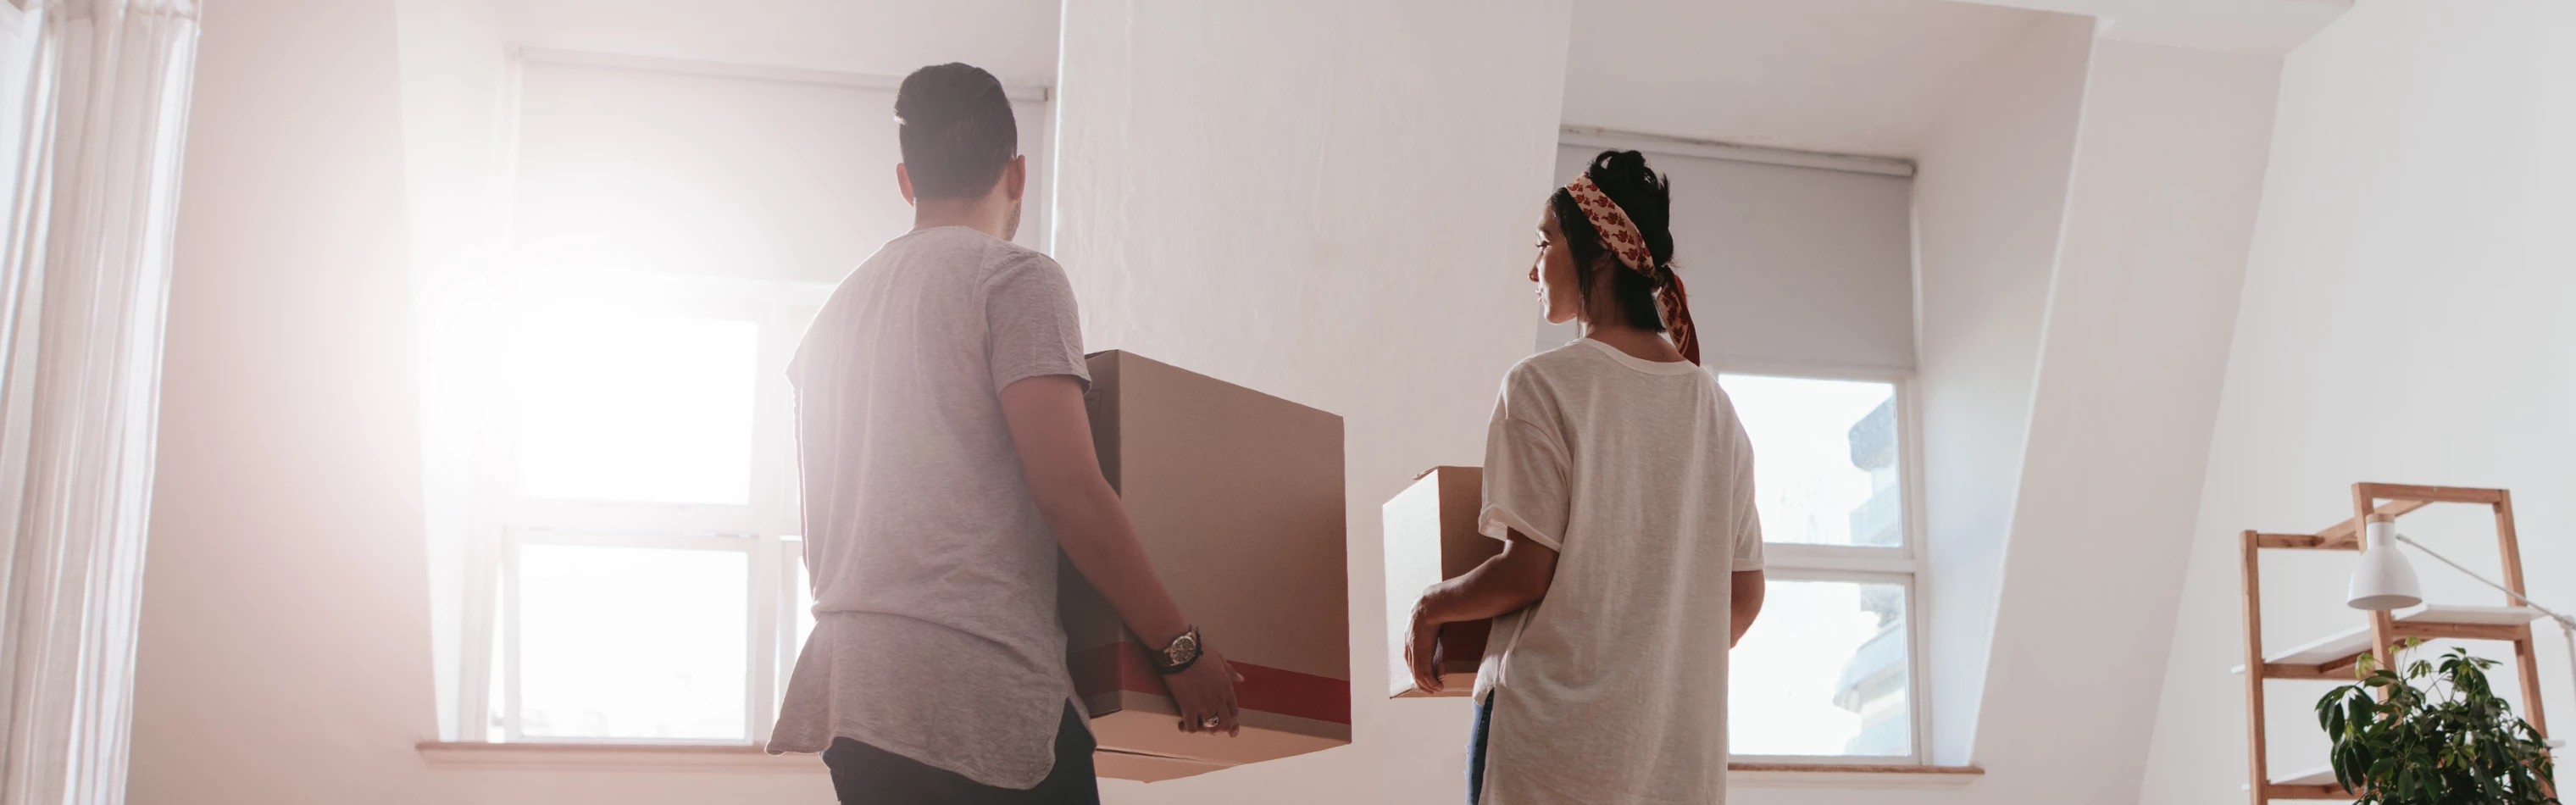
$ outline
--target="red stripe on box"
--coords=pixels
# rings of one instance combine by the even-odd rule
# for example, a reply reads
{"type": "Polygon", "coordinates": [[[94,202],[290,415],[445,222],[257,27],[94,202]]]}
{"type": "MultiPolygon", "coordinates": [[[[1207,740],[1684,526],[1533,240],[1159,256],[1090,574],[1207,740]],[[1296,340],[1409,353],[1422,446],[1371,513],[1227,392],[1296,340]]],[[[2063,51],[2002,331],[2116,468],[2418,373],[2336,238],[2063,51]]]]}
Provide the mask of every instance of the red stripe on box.
{"type": "MultiPolygon", "coordinates": [[[[1352,723],[1349,681],[1233,661],[1232,667],[1244,680],[1235,688],[1240,708],[1346,725],[1352,723]]],[[[1160,696],[1170,695],[1160,676],[1154,671],[1142,646],[1124,641],[1080,651],[1068,659],[1078,696],[1088,697],[1114,691],[1128,691],[1160,696]]]]}

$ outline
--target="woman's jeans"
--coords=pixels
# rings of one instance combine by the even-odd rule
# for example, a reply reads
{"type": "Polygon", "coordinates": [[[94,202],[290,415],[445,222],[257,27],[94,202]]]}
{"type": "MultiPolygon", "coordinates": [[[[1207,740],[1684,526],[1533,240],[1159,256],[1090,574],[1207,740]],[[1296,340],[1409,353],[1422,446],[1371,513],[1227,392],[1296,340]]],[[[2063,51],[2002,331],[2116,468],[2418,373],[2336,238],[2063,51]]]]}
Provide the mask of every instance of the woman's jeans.
{"type": "Polygon", "coordinates": [[[1471,737],[1468,749],[1467,780],[1467,805],[1478,805],[1481,798],[1481,788],[1484,780],[1490,729],[1493,709],[1493,692],[1489,692],[1485,699],[1479,704],[1471,732],[1471,737]]]}

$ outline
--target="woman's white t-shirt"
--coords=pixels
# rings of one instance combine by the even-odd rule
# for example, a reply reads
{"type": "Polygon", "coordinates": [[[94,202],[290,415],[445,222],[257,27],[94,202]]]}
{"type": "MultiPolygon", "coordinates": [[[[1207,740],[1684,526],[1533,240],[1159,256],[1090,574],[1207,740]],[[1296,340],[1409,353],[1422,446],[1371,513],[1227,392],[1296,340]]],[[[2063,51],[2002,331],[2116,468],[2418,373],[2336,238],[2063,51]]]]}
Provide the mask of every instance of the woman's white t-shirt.
{"type": "Polygon", "coordinates": [[[1560,552],[1552,582],[1540,603],[1498,619],[1477,681],[1476,696],[1493,702],[1482,802],[1488,805],[1562,803],[1723,803],[1727,756],[1727,671],[1732,573],[1762,568],[1762,543],[1754,499],[1752,451],[1730,401],[1711,374],[1692,364],[1643,361],[1596,340],[1583,340],[1525,359],[1508,373],[1489,428],[1479,531],[1500,540],[1514,530],[1560,552]]]}

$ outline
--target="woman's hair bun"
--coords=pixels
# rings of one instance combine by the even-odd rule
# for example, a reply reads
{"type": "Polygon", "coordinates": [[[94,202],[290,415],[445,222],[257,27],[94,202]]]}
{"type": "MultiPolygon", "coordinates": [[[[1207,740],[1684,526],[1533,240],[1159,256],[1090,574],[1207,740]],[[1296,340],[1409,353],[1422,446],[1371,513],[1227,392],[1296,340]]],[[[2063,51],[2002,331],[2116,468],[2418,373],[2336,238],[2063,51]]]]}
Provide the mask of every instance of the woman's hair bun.
{"type": "Polygon", "coordinates": [[[1595,185],[1624,211],[1639,230],[1659,266],[1673,261],[1674,244],[1670,228],[1670,193],[1668,180],[1648,166],[1645,155],[1635,150],[1607,150],[1597,154],[1585,171],[1595,185]]]}

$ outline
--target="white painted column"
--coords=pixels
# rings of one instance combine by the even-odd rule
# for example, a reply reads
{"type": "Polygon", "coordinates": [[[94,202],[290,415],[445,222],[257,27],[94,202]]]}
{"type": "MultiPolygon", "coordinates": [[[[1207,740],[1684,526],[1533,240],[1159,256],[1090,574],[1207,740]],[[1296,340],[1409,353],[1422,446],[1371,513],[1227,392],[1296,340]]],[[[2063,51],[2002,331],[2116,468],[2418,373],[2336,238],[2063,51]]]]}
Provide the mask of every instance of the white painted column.
{"type": "Polygon", "coordinates": [[[2041,21],[1947,112],[1920,156],[1915,191],[1918,380],[1925,487],[1924,588],[1931,729],[1926,756],[1939,765],[1969,765],[1987,675],[2004,560],[2022,468],[2049,294],[2064,222],[2094,33],[2093,20],[2069,16],[2041,21]]]}
{"type": "Polygon", "coordinates": [[[37,28],[23,149],[19,150],[5,269],[5,376],[0,376],[0,403],[8,414],[0,448],[0,515],[8,530],[4,610],[0,610],[0,673],[6,673],[5,768],[0,768],[0,803],[110,805],[124,800],[146,530],[153,476],[165,305],[169,287],[180,161],[195,54],[197,5],[191,0],[93,0],[5,10],[37,28]]]}
{"type": "Polygon", "coordinates": [[[1461,797],[1468,712],[1463,700],[1385,700],[1384,598],[1378,508],[1415,474],[1439,463],[1480,463],[1483,430],[1504,370],[1529,352],[1535,299],[1524,275],[1551,174],[1571,16],[1567,1],[1244,4],[1158,0],[1072,0],[1063,13],[1055,251],[1074,281],[1090,349],[1123,348],[1346,417],[1355,746],[1146,787],[1109,781],[1104,792],[1120,802],[1449,802],[1461,797]]]}
{"type": "Polygon", "coordinates": [[[2061,246],[2050,287],[2018,494],[2014,501],[1975,755],[1990,770],[1984,793],[1993,802],[2131,803],[2138,797],[2178,602],[2268,157],[2279,64],[2272,58],[2103,40],[2093,51],[2061,246]]]}

